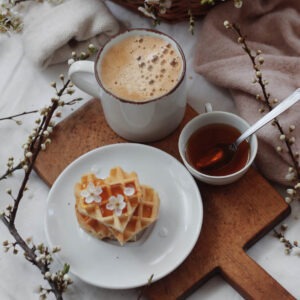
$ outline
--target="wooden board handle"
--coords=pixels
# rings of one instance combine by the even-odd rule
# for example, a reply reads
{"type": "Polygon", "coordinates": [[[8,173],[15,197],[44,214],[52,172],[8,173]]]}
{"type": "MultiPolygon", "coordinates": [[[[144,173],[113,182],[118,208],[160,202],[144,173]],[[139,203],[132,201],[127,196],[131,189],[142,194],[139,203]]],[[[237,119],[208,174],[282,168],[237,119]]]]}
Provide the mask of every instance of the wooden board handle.
{"type": "Polygon", "coordinates": [[[239,252],[235,251],[231,252],[235,254],[227,258],[221,266],[221,273],[224,278],[246,299],[252,299],[259,300],[268,299],[277,300],[296,299],[287,291],[274,279],[252,259],[241,249],[239,252]]]}

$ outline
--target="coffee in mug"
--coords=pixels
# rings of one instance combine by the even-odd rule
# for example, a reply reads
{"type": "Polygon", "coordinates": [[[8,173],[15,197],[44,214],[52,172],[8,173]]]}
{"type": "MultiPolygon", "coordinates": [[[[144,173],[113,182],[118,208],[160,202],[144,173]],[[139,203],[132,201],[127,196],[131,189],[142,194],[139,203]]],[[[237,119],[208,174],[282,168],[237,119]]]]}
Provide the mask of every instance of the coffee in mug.
{"type": "Polygon", "coordinates": [[[103,56],[101,63],[98,70],[100,79],[104,88],[112,94],[122,99],[135,102],[142,102],[161,97],[173,89],[178,82],[182,73],[183,64],[180,53],[167,41],[157,36],[141,35],[129,36],[116,44],[109,48],[103,56]]]}
{"type": "Polygon", "coordinates": [[[175,130],[181,122],[184,116],[186,105],[186,93],[185,80],[186,64],[184,54],[178,43],[171,37],[156,30],[135,28],[127,30],[113,37],[99,50],[95,62],[83,61],[77,61],[70,66],[69,73],[70,80],[80,89],[101,100],[104,116],[110,127],[120,136],[128,140],[138,142],[151,142],[164,138],[175,130]]]}

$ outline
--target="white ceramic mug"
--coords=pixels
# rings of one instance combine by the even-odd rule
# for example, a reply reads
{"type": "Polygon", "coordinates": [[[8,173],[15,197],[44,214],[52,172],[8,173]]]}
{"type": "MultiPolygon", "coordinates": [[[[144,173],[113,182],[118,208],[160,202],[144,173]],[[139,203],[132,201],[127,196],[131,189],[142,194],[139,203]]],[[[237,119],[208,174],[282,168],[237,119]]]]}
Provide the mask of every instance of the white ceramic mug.
{"type": "Polygon", "coordinates": [[[194,118],[186,124],[181,133],[179,139],[178,145],[180,154],[183,161],[185,165],[191,174],[197,179],[203,182],[214,185],[222,185],[231,183],[237,180],[245,174],[253,162],[256,156],[257,152],[258,145],[257,138],[255,134],[252,135],[248,141],[250,145],[249,157],[247,163],[243,168],[236,172],[228,175],[222,176],[213,176],[205,174],[200,172],[192,166],[189,162],[186,157],[186,148],[188,141],[192,134],[200,128],[207,125],[212,124],[225,124],[233,126],[237,129],[242,133],[250,126],[245,120],[235,114],[221,111],[212,111],[212,107],[208,102],[205,107],[206,112],[194,118]]]}
{"type": "Polygon", "coordinates": [[[131,29],[114,36],[99,52],[95,62],[87,61],[78,61],[72,64],[69,70],[69,76],[72,82],[82,90],[96,98],[100,98],[106,120],[111,128],[120,136],[131,141],[140,142],[148,142],[164,138],[177,128],[184,116],[186,105],[186,95],[185,80],[186,64],[184,54],[177,42],[167,35],[155,30],[145,29],[131,29]],[[138,35],[148,35],[162,38],[173,46],[178,53],[182,60],[182,69],[176,85],[168,92],[161,97],[142,102],[134,102],[120,98],[108,91],[102,83],[99,70],[101,62],[107,51],[112,46],[129,36],[135,36],[138,35]]]}

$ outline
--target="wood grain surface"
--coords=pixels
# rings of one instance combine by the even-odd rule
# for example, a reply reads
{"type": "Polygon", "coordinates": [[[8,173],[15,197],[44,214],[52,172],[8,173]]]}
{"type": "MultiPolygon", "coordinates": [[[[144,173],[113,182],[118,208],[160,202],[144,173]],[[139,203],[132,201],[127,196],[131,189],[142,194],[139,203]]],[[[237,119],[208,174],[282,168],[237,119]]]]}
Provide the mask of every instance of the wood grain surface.
{"type": "MultiPolygon", "coordinates": [[[[153,283],[145,289],[145,295],[150,299],[183,299],[197,288],[204,282],[216,274],[221,274],[245,299],[296,299],[244,252],[248,248],[289,214],[290,208],[268,182],[255,169],[250,169],[245,176],[236,183],[225,186],[211,186],[198,183],[202,197],[204,209],[204,219],[200,236],[192,252],[178,268],[162,279],[153,283]]],[[[56,126],[52,138],[52,142],[48,149],[39,156],[34,169],[50,187],[55,180],[68,164],[81,155],[98,147],[109,144],[127,142],[114,133],[108,126],[105,120],[99,99],[92,99],[56,126]]],[[[179,135],[182,128],[189,120],[196,116],[196,112],[188,106],[183,122],[175,132],[163,140],[149,144],[167,152],[180,160],[177,144],[179,135]]]]}

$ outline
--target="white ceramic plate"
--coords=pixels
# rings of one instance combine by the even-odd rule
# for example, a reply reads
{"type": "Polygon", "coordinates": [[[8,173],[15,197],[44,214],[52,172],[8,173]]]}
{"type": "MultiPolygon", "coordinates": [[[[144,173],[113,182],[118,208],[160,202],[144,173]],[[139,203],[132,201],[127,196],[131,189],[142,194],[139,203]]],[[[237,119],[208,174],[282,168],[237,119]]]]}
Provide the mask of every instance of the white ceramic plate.
{"type": "Polygon", "coordinates": [[[194,246],[198,238],[202,224],[203,215],[202,200],[197,186],[193,178],[183,165],[170,155],[160,150],[146,145],[124,143],[105,146],[94,150],[80,157],[68,166],[57,179],[50,191],[47,204],[47,213],[45,221],[46,235],[50,246],[61,245],[62,251],[57,254],[59,261],[72,265],[70,271],[88,283],[105,288],[120,289],[137,287],[146,284],[152,273],[154,282],[165,276],[183,262],[194,246]],[[105,177],[109,174],[109,170],[116,166],[122,167],[126,172],[135,171],[138,175],[141,184],[146,184],[151,186],[158,192],[160,199],[159,219],[147,230],[137,242],[129,242],[122,247],[115,242],[108,242],[99,240],[91,236],[81,229],[77,222],[74,209],[75,199],[73,195],[74,184],[79,181],[83,174],[92,171],[100,178],[105,177]]]}

